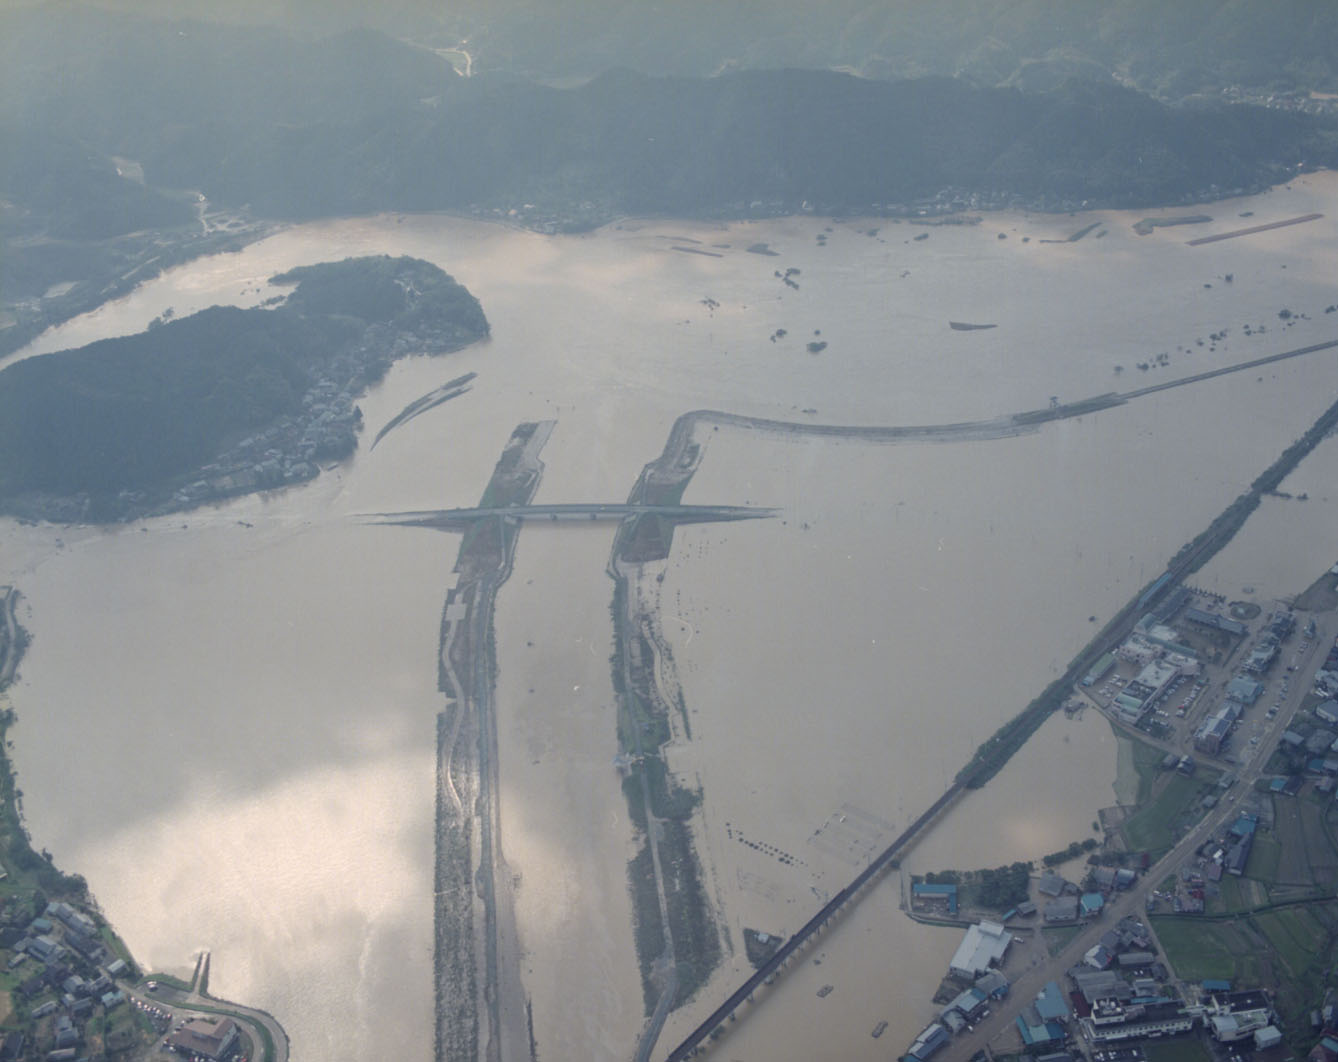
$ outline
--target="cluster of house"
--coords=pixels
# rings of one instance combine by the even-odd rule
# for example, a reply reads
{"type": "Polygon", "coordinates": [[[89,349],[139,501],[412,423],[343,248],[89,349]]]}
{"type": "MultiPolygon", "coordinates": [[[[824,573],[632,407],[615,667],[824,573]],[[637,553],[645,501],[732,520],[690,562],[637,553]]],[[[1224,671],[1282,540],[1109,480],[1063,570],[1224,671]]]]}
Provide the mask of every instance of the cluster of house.
{"type": "MultiPolygon", "coordinates": [[[[8,962],[9,972],[20,979],[15,992],[23,1000],[34,1001],[45,995],[50,997],[34,1006],[29,1016],[35,1022],[50,1018],[53,1049],[48,1059],[76,1058],[83,1038],[79,1023],[91,1018],[98,1007],[107,1012],[125,1003],[125,995],[115,986],[115,979],[130,972],[123,960],[110,958],[95,921],[65,901],[52,902],[24,928],[7,926],[0,936],[13,953],[8,962]]],[[[25,1048],[25,1037],[19,1032],[10,1034],[0,1046],[0,1059],[20,1058],[25,1048]]]]}
{"type": "MultiPolygon", "coordinates": [[[[1262,631],[1238,672],[1227,684],[1224,701],[1217,711],[1206,718],[1195,732],[1194,741],[1197,750],[1210,755],[1221,755],[1230,736],[1247,709],[1255,705],[1264,689],[1264,684],[1253,676],[1263,675],[1269,670],[1280,653],[1282,641],[1291,635],[1296,626],[1295,614],[1288,610],[1279,610],[1270,614],[1262,631]]],[[[1314,624],[1312,620],[1306,632],[1313,635],[1314,624]]],[[[1284,694],[1289,679],[1283,677],[1284,694]]],[[[1226,621],[1240,627],[1235,621],[1226,621]]]]}
{"type": "MultiPolygon", "coordinates": [[[[1189,1003],[1168,986],[1169,973],[1157,959],[1146,924],[1127,916],[1111,928],[1085,953],[1082,962],[1067,972],[1068,992],[1053,980],[1014,1019],[1023,1049],[1041,1062],[1072,1062],[1071,1047],[1079,1036],[1094,1048],[1104,1049],[1145,1039],[1177,1035],[1201,1026],[1220,1044],[1236,1045],[1246,1041],[1258,1051],[1276,1046],[1283,1040],[1270,999],[1261,991],[1232,992],[1229,982],[1204,981],[1194,1002],[1189,1003]]],[[[985,921],[969,926],[950,964],[950,975],[964,987],[910,1045],[903,1062],[927,1062],[957,1034],[988,1015],[991,1005],[1009,994],[1009,982],[996,967],[1002,962],[1013,939],[1004,924],[985,921]]],[[[1338,1062],[1338,1037],[1326,1033],[1310,1062],[1338,1062]]],[[[1119,870],[1110,872],[1108,886],[1118,888],[1119,870]]],[[[948,896],[948,887],[939,887],[932,895],[948,896]]],[[[1242,836],[1250,836],[1250,828],[1241,823],[1242,836]]],[[[1054,875],[1062,888],[1070,885],[1054,875]]]]}
{"type": "Polygon", "coordinates": [[[1327,651],[1325,660],[1317,670],[1314,680],[1316,691],[1326,697],[1338,697],[1338,642],[1327,651]]]}
{"type": "Polygon", "coordinates": [[[1041,908],[1043,921],[1047,924],[1066,924],[1098,917],[1103,913],[1109,894],[1130,888],[1137,879],[1137,871],[1131,868],[1098,866],[1094,868],[1088,876],[1085,890],[1053,872],[1042,873],[1037,883],[1037,892],[1046,899],[1041,908]]]}
{"type": "MultiPolygon", "coordinates": [[[[1153,712],[1188,677],[1201,676],[1202,667],[1197,652],[1179,631],[1168,624],[1173,619],[1187,627],[1243,639],[1249,632],[1249,626],[1216,610],[1189,604],[1194,593],[1182,586],[1154,611],[1141,617],[1126,642],[1102,658],[1081,681],[1085,688],[1104,680],[1102,703],[1116,719],[1130,726],[1147,726],[1153,712]],[[1141,669],[1129,682],[1109,674],[1120,660],[1141,669]]],[[[1281,643],[1296,627],[1295,615],[1286,609],[1269,614],[1258,638],[1241,667],[1228,684],[1223,704],[1199,726],[1194,736],[1196,750],[1212,755],[1219,755],[1245,710],[1257,701],[1265,686],[1255,677],[1267,671],[1281,651],[1281,643]]],[[[1206,687],[1206,680],[1200,677],[1176,714],[1184,715],[1192,702],[1206,687]]],[[[1338,670],[1334,673],[1335,685],[1338,689],[1338,670]]]]}
{"type": "Polygon", "coordinates": [[[1295,717],[1279,739],[1278,749],[1292,769],[1291,777],[1310,776],[1316,779],[1316,788],[1322,792],[1331,792],[1338,786],[1338,700],[1329,699],[1315,706],[1309,718],[1295,717]]]}
{"type": "MultiPolygon", "coordinates": [[[[972,1027],[975,1022],[988,1015],[991,1004],[1006,997],[1009,992],[1009,982],[998,970],[987,969],[970,980],[969,985],[943,1008],[939,1017],[920,1033],[907,1051],[906,1058],[915,1062],[924,1062],[950,1042],[952,1035],[972,1027]]],[[[985,937],[998,938],[1001,928],[989,923],[983,923],[990,928],[985,932],[985,937]]]]}

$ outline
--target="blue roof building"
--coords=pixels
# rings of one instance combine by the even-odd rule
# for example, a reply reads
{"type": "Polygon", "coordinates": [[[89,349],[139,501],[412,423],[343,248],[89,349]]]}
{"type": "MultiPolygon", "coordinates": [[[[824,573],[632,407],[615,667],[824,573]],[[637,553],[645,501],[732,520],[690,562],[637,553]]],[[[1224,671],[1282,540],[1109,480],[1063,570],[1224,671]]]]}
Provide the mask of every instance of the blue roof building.
{"type": "Polygon", "coordinates": [[[921,1033],[912,1044],[907,1053],[908,1058],[924,1062],[950,1041],[950,1036],[946,1028],[938,1022],[934,1022],[921,1033]]]}
{"type": "Polygon", "coordinates": [[[958,888],[956,884],[936,884],[918,883],[912,885],[912,899],[925,901],[936,900],[946,902],[948,914],[956,914],[958,910],[958,888]]]}
{"type": "Polygon", "coordinates": [[[1026,1007],[1017,1017],[1015,1021],[1025,1048],[1047,1047],[1053,1044],[1063,1044],[1065,1037],[1064,1029],[1057,1022],[1041,1020],[1035,1006],[1026,1007]]]}
{"type": "Polygon", "coordinates": [[[1103,896],[1100,893],[1093,892],[1083,894],[1080,900],[1080,908],[1081,912],[1084,917],[1100,914],[1104,906],[1105,901],[1103,896]]]}
{"type": "Polygon", "coordinates": [[[1066,1021],[1070,1016],[1070,1010],[1068,1004],[1060,987],[1055,981],[1049,981],[1036,998],[1035,1005],[1038,1016],[1044,1021],[1066,1021]]]}

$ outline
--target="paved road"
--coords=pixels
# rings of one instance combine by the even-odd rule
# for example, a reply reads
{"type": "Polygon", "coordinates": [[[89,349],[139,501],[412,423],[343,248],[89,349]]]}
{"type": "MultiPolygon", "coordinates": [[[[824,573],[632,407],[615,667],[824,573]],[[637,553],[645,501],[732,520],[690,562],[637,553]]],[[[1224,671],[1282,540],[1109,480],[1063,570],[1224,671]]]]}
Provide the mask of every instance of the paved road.
{"type": "MultiPolygon", "coordinates": [[[[123,989],[128,999],[137,1000],[147,1005],[166,1010],[174,1024],[201,1015],[216,1016],[220,1012],[236,1020],[254,1046],[249,1058],[254,1062],[289,1062],[289,1037],[277,1020],[265,1012],[214,998],[194,987],[188,992],[160,983],[158,989],[151,993],[142,987],[123,989]],[[258,1029],[263,1026],[268,1031],[273,1045],[273,1051],[267,1054],[264,1048],[264,1040],[258,1029]]],[[[203,961],[207,970],[207,955],[203,961]]],[[[197,973],[196,986],[200,980],[197,973]]]]}
{"type": "MultiPolygon", "coordinates": [[[[1265,708],[1262,703],[1252,708],[1246,718],[1254,719],[1260,738],[1254,758],[1241,769],[1238,780],[1224,800],[1141,877],[1135,888],[1112,897],[1103,916],[1083,928],[1055,957],[1043,960],[1033,951],[1030,966],[1006,965],[1004,971],[1012,983],[1008,999],[994,1006],[990,1016],[976,1025],[974,1032],[956,1036],[939,1057],[945,1062],[964,1062],[988,1044],[995,1053],[1014,1052],[1020,1044],[1014,1020],[1051,979],[1065,986],[1066,971],[1081,962],[1084,952],[1097,943],[1101,935],[1128,914],[1145,920],[1147,894],[1178,870],[1224,821],[1231,820],[1254,796],[1254,782],[1260,777],[1272,749],[1294,713],[1324,655],[1316,650],[1331,645],[1338,627],[1338,617],[1331,615],[1317,617],[1318,632],[1294,670],[1286,708],[1273,720],[1264,720],[1265,708]]],[[[1302,638],[1298,631],[1280,656],[1280,667],[1291,664],[1302,638]]]]}

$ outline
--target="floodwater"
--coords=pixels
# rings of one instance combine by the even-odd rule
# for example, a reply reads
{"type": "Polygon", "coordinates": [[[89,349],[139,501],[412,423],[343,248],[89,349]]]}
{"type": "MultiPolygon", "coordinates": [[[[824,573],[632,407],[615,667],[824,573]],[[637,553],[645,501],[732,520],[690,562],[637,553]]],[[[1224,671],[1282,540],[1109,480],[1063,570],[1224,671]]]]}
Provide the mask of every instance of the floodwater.
{"type": "MultiPolygon", "coordinates": [[[[1105,213],[1107,236],[1051,245],[1093,218],[989,214],[979,226],[935,227],[799,218],[721,226],[665,221],[626,222],[585,236],[547,237],[466,219],[394,216],[324,222],[291,229],[243,251],[187,265],[40,339],[19,358],[142,328],[159,313],[262,300],[268,275],[300,264],[366,253],[414,254],[437,262],[482,299],[493,338],[445,359],[406,359],[361,403],[369,436],[413,399],[467,370],[479,373],[472,390],[389,434],[378,447],[302,488],[106,531],[0,524],[0,580],[21,587],[34,640],[16,689],[15,754],[31,832],[62,866],[85,874],[104,909],[145,966],[184,971],[199,947],[213,950],[213,991],[272,1010],[292,1034],[296,1061],[431,1058],[431,886],[436,634],[459,538],[426,530],[361,525],[357,514],[472,504],[517,421],[556,418],[537,501],[622,500],[681,412],[703,407],[813,423],[918,424],[977,419],[1138,386],[1330,339],[1338,180],[1322,174],[1255,198],[1209,206],[1215,225],[1133,235],[1134,214],[1105,213]],[[1185,239],[1238,226],[1322,210],[1321,221],[1191,249],[1185,239]],[[990,331],[952,332],[949,319],[998,324],[990,331]],[[776,258],[743,251],[764,241],[776,258]]],[[[1338,358],[1328,352],[1149,396],[1124,406],[999,440],[894,446],[703,426],[706,453],[685,501],[778,506],[777,519],[681,529],[657,588],[693,731],[669,751],[671,765],[705,794],[695,828],[711,894],[734,954],[699,996],[670,1018],[661,1046],[684,1034],[743,976],[742,929],[790,933],[873,852],[935,799],[980,742],[1042,689],[1101,624],[1314,419],[1338,388],[1338,358]]],[[[633,842],[616,770],[607,563],[610,527],[527,526],[496,612],[503,852],[518,876],[517,913],[540,1058],[628,1058],[643,1022],[624,869],[633,842]]],[[[904,919],[891,875],[728,1034],[729,1058],[879,1058],[898,1052],[932,1013],[930,998],[958,936],[904,919]]],[[[1086,836],[1099,808],[1114,802],[1115,745],[1101,719],[1053,720],[988,789],[963,800],[908,859],[911,869],[988,866],[1039,856],[1086,836]]],[[[1305,465],[1312,501],[1277,502],[1286,514],[1321,513],[1324,478],[1305,465]]],[[[1297,529],[1307,561],[1326,549],[1331,518],[1297,529]]]]}
{"type": "Polygon", "coordinates": [[[1230,600],[1248,600],[1269,608],[1275,600],[1291,598],[1307,589],[1317,578],[1338,563],[1338,548],[1331,531],[1338,523],[1338,436],[1331,436],[1322,441],[1305,461],[1279,486],[1277,496],[1267,496],[1237,537],[1192,579],[1194,584],[1226,596],[1230,600]]]}

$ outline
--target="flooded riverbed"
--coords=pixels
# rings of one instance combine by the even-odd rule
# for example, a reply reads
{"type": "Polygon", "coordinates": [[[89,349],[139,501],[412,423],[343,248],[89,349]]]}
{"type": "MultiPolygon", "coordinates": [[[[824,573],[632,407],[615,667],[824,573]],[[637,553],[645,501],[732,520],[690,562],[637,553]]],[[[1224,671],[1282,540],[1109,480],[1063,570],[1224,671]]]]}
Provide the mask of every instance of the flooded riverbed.
{"type": "MultiPolygon", "coordinates": [[[[801,218],[727,226],[644,220],[561,238],[446,217],[353,219],[297,227],[243,251],[190,264],[41,339],[21,357],[143,327],[164,310],[261,299],[268,275],[298,264],[366,253],[415,254],[438,263],[478,295],[494,328],[491,341],[443,359],[407,359],[361,402],[369,437],[413,399],[470,370],[473,390],[408,423],[308,487],[106,531],[0,524],[0,578],[25,592],[34,642],[16,689],[15,757],[35,843],[87,878],[105,911],[146,966],[182,971],[200,947],[213,949],[213,990],[272,1010],[291,1032],[297,1061],[431,1057],[432,817],[438,621],[459,539],[427,530],[362,526],[357,514],[474,504],[516,422],[555,417],[538,502],[621,501],[682,412],[702,407],[798,421],[906,425],[979,419],[1139,386],[1334,338],[1335,317],[1323,314],[1336,261],[1330,220],[1190,249],[1177,229],[1134,236],[1131,215],[1106,214],[1106,237],[1041,245],[1085,226],[1087,217],[987,216],[978,226],[933,227],[801,218]],[[949,319],[997,323],[987,332],[950,331],[949,319]],[[763,241],[778,257],[744,251],[763,241]]],[[[1059,672],[1093,632],[1325,408],[1338,388],[1338,359],[1329,352],[1138,399],[1127,405],[995,441],[894,445],[702,427],[703,459],[685,502],[777,506],[777,519],[679,530],[659,591],[693,735],[669,750],[670,766],[703,789],[696,839],[733,955],[704,993],[669,1020],[662,1048],[702,1017],[743,975],[742,928],[791,932],[887,837],[929,805],[983,739],[1059,672]]],[[[614,763],[608,525],[523,528],[514,571],[497,601],[498,717],[504,853],[518,875],[517,912],[539,1057],[629,1058],[643,1019],[625,874],[633,838],[614,763]]],[[[826,955],[730,1036],[731,1057],[884,1057],[916,1031],[956,938],[900,917],[895,876],[821,946],[826,955]]],[[[917,870],[1031,859],[1081,838],[1113,792],[1115,749],[1101,720],[1053,721],[993,785],[1036,804],[967,799],[911,858],[917,870]]],[[[1226,230],[1249,208],[1261,219],[1338,209],[1338,181],[1318,175],[1263,196],[1208,208],[1226,230]]]]}

